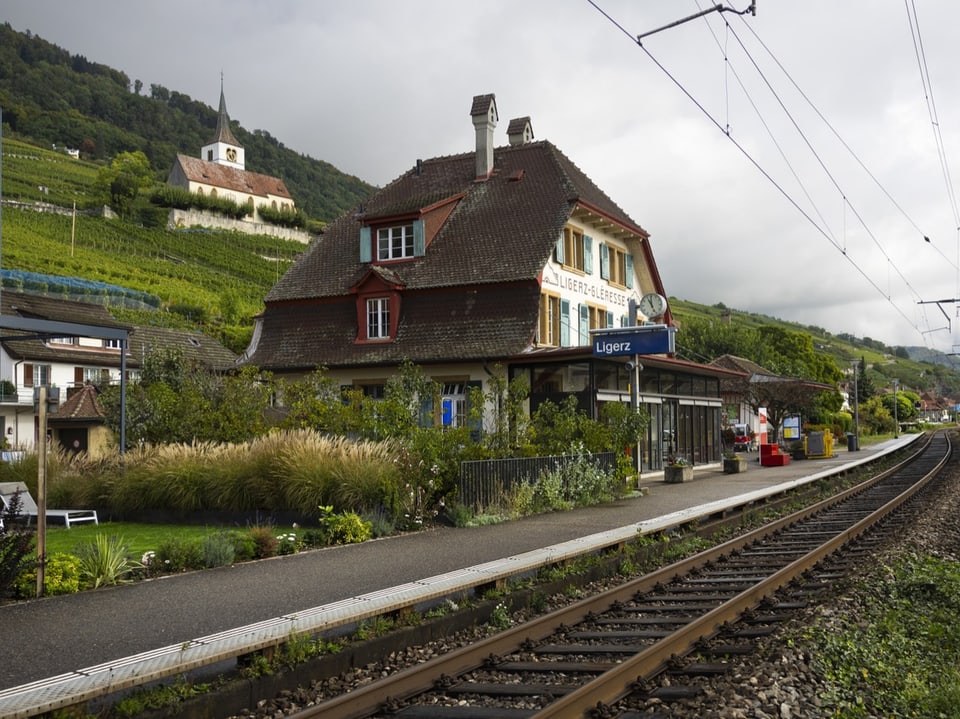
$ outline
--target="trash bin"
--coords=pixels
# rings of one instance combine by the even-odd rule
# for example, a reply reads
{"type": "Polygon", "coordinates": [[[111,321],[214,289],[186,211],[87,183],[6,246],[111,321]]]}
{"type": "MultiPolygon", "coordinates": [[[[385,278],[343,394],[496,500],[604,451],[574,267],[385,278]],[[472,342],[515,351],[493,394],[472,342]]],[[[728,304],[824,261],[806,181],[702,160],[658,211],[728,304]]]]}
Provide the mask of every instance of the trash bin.
{"type": "Polygon", "coordinates": [[[848,447],[848,451],[858,451],[858,438],[856,434],[852,433],[846,433],[847,443],[848,447]]]}

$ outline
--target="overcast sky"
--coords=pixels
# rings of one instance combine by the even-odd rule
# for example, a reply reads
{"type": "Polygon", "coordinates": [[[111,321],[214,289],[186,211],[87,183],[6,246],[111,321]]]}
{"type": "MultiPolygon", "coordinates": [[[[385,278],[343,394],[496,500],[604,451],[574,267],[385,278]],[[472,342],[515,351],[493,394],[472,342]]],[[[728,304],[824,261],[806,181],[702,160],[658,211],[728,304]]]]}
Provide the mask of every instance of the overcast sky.
{"type": "MultiPolygon", "coordinates": [[[[668,296],[774,316],[895,344],[924,345],[949,352],[960,349],[960,320],[956,303],[920,304],[960,297],[960,230],[952,178],[960,176],[960,101],[954,76],[960,64],[960,4],[954,0],[757,0],[756,16],[718,13],[649,35],[638,45],[635,37],[714,6],[705,0],[425,0],[246,0],[148,3],[125,0],[4,0],[0,18],[87,58],[117,68],[144,85],[159,84],[216,107],[222,70],[229,115],[249,130],[264,129],[286,146],[382,187],[421,159],[473,150],[474,134],[468,113],[473,95],[495,93],[500,116],[495,141],[505,145],[509,119],[530,115],[535,139],[552,141],[647,231],[668,296]]],[[[745,9],[750,0],[736,0],[730,8],[745,9]]]]}

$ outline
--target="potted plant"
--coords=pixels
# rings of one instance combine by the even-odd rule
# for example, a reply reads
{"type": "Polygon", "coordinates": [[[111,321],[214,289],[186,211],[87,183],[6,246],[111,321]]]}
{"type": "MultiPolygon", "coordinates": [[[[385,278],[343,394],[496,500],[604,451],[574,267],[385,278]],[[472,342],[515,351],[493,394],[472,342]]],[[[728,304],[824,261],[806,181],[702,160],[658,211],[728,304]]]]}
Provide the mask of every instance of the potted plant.
{"type": "Polygon", "coordinates": [[[692,481],[693,477],[693,468],[685,458],[673,455],[667,457],[664,469],[664,483],[679,483],[692,481]]]}
{"type": "Polygon", "coordinates": [[[733,451],[729,450],[723,454],[723,472],[727,474],[745,472],[747,468],[747,463],[745,458],[733,451]]]}

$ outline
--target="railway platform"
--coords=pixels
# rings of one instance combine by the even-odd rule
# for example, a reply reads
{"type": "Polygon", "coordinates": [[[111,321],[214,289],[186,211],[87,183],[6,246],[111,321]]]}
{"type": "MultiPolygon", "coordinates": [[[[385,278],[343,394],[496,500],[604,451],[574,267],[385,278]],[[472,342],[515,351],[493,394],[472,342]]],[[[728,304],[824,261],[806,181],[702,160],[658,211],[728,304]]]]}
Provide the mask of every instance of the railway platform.
{"type": "Polygon", "coordinates": [[[919,435],[909,435],[851,452],[841,449],[830,458],[798,461],[782,466],[760,466],[757,453],[750,453],[746,472],[725,475],[720,464],[695,466],[693,482],[665,484],[661,473],[642,473],[639,483],[643,491],[609,504],[535,516],[501,524],[467,528],[442,527],[353,545],[340,546],[109,588],[0,606],[0,625],[8,649],[0,665],[0,690],[111,662],[200,637],[372,593],[609,530],[638,527],[680,515],[690,518],[714,511],[732,498],[802,481],[864,462],[914,441],[919,435]]]}

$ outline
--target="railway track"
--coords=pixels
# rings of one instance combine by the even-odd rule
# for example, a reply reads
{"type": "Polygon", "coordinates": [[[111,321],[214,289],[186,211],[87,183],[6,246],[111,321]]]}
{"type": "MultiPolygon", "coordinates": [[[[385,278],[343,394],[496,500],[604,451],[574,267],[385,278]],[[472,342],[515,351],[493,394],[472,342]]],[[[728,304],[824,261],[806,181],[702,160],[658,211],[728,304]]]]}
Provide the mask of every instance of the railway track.
{"type": "Polygon", "coordinates": [[[749,651],[751,640],[770,632],[774,623],[847,571],[838,558],[857,555],[847,548],[926,486],[946,463],[952,449],[945,433],[936,433],[915,453],[893,468],[841,494],[682,561],[476,643],[296,713],[294,718],[359,719],[366,717],[401,717],[405,719],[462,719],[605,716],[643,717],[656,715],[617,708],[624,698],[658,696],[669,702],[697,690],[676,680],[668,690],[651,682],[667,670],[682,678],[723,672],[723,656],[749,651]],[[713,660],[686,661],[693,652],[713,660]],[[796,583],[805,576],[807,582],[798,589],[796,583]]]}

